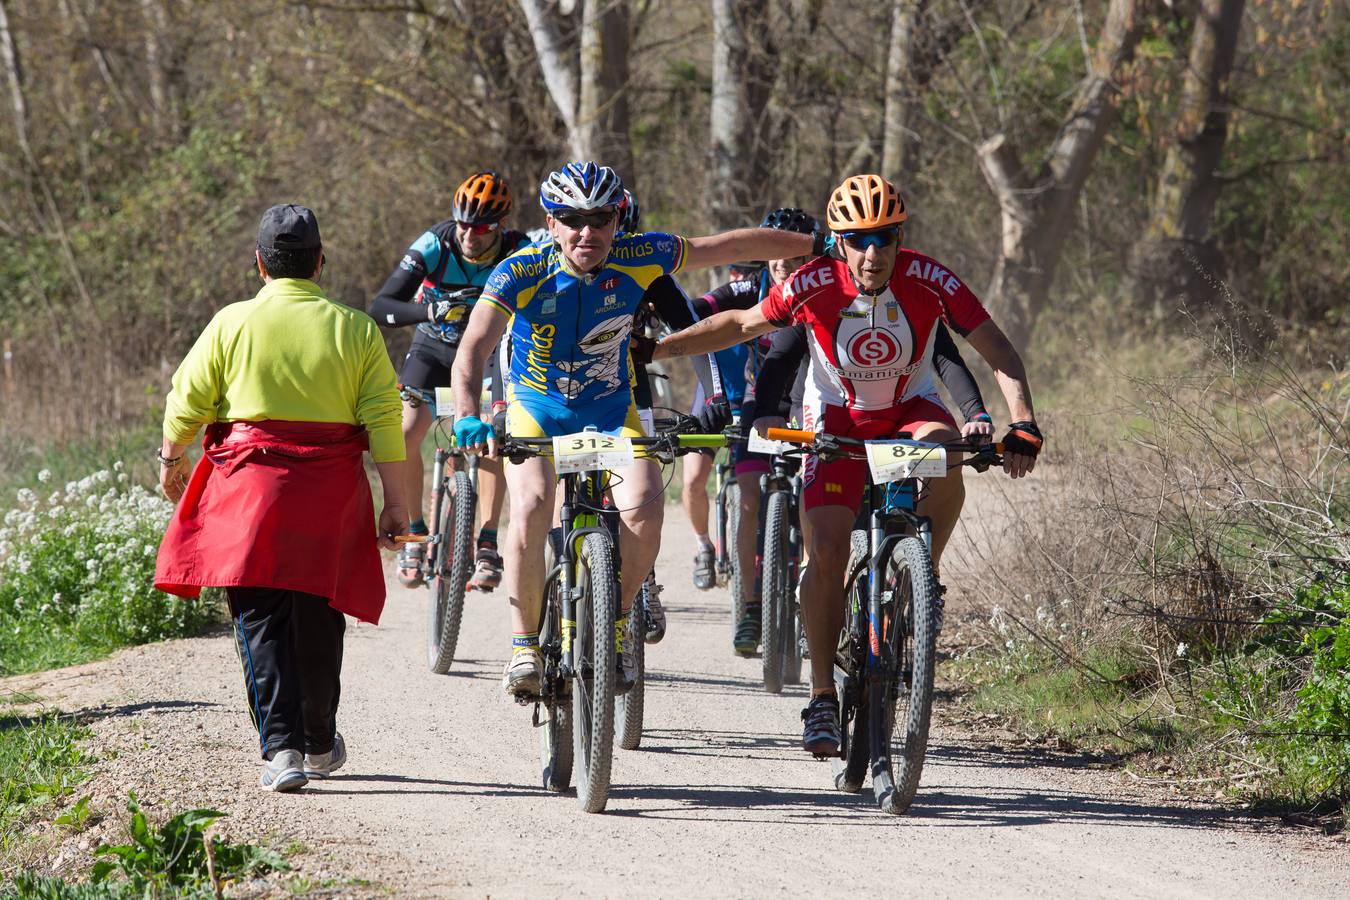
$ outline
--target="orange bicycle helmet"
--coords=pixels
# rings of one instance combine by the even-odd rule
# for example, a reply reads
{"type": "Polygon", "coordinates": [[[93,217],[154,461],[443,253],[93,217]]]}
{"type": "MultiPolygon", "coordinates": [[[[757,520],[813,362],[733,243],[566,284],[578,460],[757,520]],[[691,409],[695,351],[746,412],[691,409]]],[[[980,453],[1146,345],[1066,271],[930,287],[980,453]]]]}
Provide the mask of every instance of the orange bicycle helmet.
{"type": "Polygon", "coordinates": [[[828,227],[835,232],[872,230],[901,225],[908,217],[903,199],[894,185],[877,174],[850,176],[833,191],[826,213],[828,227]]]}
{"type": "Polygon", "coordinates": [[[492,223],[502,220],[512,209],[512,196],[504,178],[491,170],[473,174],[459,186],[455,193],[453,215],[456,220],[468,224],[492,223]]]}

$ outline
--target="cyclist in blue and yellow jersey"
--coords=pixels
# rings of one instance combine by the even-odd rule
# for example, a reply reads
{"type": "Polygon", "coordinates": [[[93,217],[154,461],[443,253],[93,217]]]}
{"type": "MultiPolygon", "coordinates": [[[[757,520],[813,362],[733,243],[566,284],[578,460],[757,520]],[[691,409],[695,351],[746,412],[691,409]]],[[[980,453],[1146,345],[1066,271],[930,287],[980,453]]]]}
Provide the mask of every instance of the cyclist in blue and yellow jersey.
{"type": "MultiPolygon", "coordinates": [[[[451,370],[470,310],[497,263],[530,241],[524,234],[504,228],[513,200],[505,180],[495,172],[483,171],[468,177],[455,192],[452,218],[432,226],[412,244],[371,305],[370,316],[386,327],[415,325],[417,330],[400,372],[400,386],[404,396],[403,431],[406,447],[407,495],[413,506],[412,534],[427,534],[422,507],[424,469],[420,446],[431,425],[435,388],[450,386],[451,370]]],[[[497,548],[497,529],[505,495],[500,462],[487,461],[480,468],[479,483],[481,519],[475,571],[468,586],[491,591],[501,582],[502,563],[497,548]]],[[[409,587],[421,584],[420,563],[426,544],[408,543],[399,554],[399,579],[409,587]]],[[[502,379],[493,366],[489,374],[494,400],[503,399],[502,379]]]]}
{"type": "MultiPolygon", "coordinates": [[[[632,397],[627,355],[634,314],[648,286],[663,275],[747,259],[806,255],[822,237],[753,228],[693,239],[665,233],[615,234],[625,189],[612,169],[591,162],[571,163],[547,177],[540,192],[553,244],[524,248],[498,265],[472,313],[455,367],[456,436],[462,446],[495,452],[491,428],[481,420],[479,394],[472,387],[509,322],[512,339],[507,426],[513,437],[548,437],[577,432],[587,427],[630,436],[642,435],[632,397]]],[[[538,692],[542,667],[537,643],[544,583],[543,548],[553,517],[556,476],[550,459],[535,458],[507,468],[512,518],[505,542],[505,582],[512,607],[513,655],[505,670],[504,687],[511,694],[538,692]]],[[[658,553],[665,495],[659,467],[651,460],[639,459],[611,489],[621,516],[620,553],[623,563],[616,690],[626,692],[636,678],[636,659],[625,637],[627,612],[658,553]]]]}

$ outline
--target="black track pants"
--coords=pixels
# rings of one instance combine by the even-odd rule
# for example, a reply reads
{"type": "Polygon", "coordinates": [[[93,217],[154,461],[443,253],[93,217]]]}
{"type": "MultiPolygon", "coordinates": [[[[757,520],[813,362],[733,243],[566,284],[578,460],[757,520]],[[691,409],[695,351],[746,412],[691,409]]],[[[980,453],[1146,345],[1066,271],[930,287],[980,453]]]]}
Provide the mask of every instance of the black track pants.
{"type": "Polygon", "coordinates": [[[262,757],[287,748],[307,753],[325,753],[332,749],[336,727],[345,622],[343,614],[331,608],[326,599],[296,591],[267,588],[227,588],[240,662],[243,668],[250,713],[259,732],[262,757]]]}

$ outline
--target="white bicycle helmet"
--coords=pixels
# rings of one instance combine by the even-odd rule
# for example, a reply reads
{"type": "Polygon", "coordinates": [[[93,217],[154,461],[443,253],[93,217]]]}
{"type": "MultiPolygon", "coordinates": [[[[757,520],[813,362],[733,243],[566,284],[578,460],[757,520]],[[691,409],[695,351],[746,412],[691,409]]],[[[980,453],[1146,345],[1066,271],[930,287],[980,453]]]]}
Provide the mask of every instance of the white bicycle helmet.
{"type": "Polygon", "coordinates": [[[608,206],[620,207],[624,200],[624,185],[613,169],[590,162],[573,162],[550,174],[540,186],[540,202],[545,211],[570,210],[588,211],[608,206]]]}

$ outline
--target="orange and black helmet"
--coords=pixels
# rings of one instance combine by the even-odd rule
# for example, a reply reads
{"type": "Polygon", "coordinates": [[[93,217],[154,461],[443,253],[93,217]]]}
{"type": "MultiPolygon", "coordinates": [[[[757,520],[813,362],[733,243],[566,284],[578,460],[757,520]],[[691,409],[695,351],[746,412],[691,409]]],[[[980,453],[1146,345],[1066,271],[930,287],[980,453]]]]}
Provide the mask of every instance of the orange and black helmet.
{"type": "Polygon", "coordinates": [[[504,178],[493,171],[484,171],[472,175],[459,186],[454,197],[453,217],[457,221],[469,224],[481,224],[498,222],[510,213],[512,206],[512,196],[504,178]]]}
{"type": "Polygon", "coordinates": [[[869,174],[849,177],[835,189],[827,206],[827,226],[834,232],[863,231],[898,226],[907,219],[907,211],[903,200],[895,186],[879,175],[869,174]]]}

